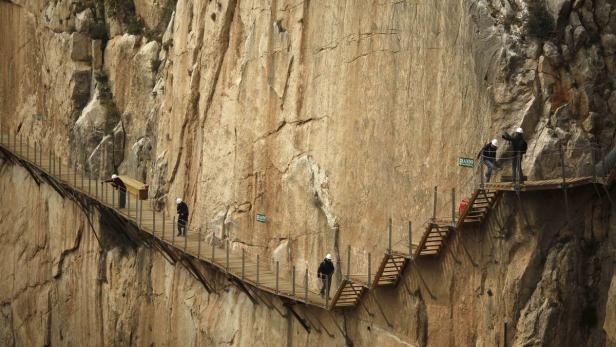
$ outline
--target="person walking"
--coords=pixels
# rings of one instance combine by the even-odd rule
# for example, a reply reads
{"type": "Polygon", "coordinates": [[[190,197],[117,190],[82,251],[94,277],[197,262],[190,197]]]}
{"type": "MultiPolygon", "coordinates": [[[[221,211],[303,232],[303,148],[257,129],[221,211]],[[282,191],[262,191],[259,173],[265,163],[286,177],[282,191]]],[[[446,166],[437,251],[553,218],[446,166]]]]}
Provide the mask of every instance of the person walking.
{"type": "Polygon", "coordinates": [[[511,143],[513,152],[512,165],[512,178],[513,182],[523,182],[524,178],[521,165],[523,156],[527,150],[527,144],[523,136],[523,128],[518,127],[513,134],[503,133],[502,138],[511,143]]]}
{"type": "Polygon", "coordinates": [[[181,198],[177,198],[176,201],[178,218],[178,222],[177,226],[178,230],[178,236],[186,236],[186,232],[188,221],[189,214],[189,210],[187,204],[183,202],[181,198]]]}
{"type": "Polygon", "coordinates": [[[320,264],[317,271],[318,275],[322,282],[322,287],[320,291],[320,295],[323,296],[327,295],[329,299],[329,296],[333,274],[334,272],[334,265],[332,261],[332,257],[331,254],[327,254],[324,260],[320,264]]]}
{"type": "Polygon", "coordinates": [[[126,202],[126,186],[117,174],[112,174],[111,178],[103,181],[103,183],[111,183],[111,184],[114,188],[118,190],[118,201],[119,207],[120,209],[125,208],[126,202]]]}
{"type": "Polygon", "coordinates": [[[496,155],[498,143],[497,139],[492,139],[490,143],[485,144],[477,156],[478,160],[481,156],[481,162],[487,167],[487,171],[485,177],[485,181],[489,182],[494,169],[496,164],[496,155]]]}

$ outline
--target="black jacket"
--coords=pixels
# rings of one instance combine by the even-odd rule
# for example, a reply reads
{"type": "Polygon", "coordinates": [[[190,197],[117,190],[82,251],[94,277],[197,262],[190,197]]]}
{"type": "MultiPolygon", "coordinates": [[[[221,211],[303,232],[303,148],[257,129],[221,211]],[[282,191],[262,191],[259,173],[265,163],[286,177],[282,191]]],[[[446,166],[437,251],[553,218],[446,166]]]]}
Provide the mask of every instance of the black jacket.
{"type": "Polygon", "coordinates": [[[179,219],[186,220],[188,220],[189,212],[188,205],[183,201],[178,204],[177,205],[177,214],[179,215],[179,219]]]}
{"type": "Polygon", "coordinates": [[[126,187],[122,180],[118,177],[119,178],[111,178],[104,181],[102,182],[110,183],[114,188],[118,188],[124,191],[126,191],[126,187]]]}
{"type": "Polygon", "coordinates": [[[505,133],[502,136],[502,138],[510,142],[511,142],[513,149],[514,152],[518,153],[525,154],[527,149],[527,144],[523,137],[521,133],[515,133],[512,135],[505,133]]]}
{"type": "Polygon", "coordinates": [[[322,275],[330,276],[333,274],[334,270],[334,266],[332,261],[327,259],[324,259],[319,266],[318,270],[318,274],[321,278],[322,275]]]}
{"type": "Polygon", "coordinates": [[[477,157],[478,158],[483,155],[483,159],[486,160],[495,161],[496,157],[497,147],[495,146],[490,142],[485,145],[484,146],[480,152],[477,157]]]}

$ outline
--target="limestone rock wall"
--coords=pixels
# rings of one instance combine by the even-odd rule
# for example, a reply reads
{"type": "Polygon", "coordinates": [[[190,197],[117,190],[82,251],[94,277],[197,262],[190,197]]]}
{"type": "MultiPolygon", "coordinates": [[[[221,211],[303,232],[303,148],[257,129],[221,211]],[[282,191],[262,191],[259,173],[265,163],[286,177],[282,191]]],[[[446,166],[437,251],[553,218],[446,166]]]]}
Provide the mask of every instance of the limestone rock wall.
{"type": "MultiPolygon", "coordinates": [[[[313,270],[326,252],[343,259],[348,245],[352,250],[352,269],[365,269],[367,253],[377,254],[385,249],[387,218],[393,217],[395,246],[405,245],[407,221],[412,221],[417,241],[423,224],[431,214],[432,187],[439,186],[438,215],[448,215],[450,189],[455,187],[458,198],[468,195],[478,179],[471,170],[457,166],[457,157],[473,157],[484,142],[501,133],[522,126],[530,145],[523,167],[533,177],[550,177],[558,164],[553,154],[559,145],[613,147],[616,124],[613,48],[616,29],[610,15],[616,3],[606,0],[520,1],[453,0],[433,3],[421,1],[118,0],[0,1],[0,115],[2,128],[39,142],[92,175],[127,174],[151,184],[151,196],[172,213],[175,197],[183,197],[191,207],[190,229],[219,234],[224,223],[234,246],[313,270]],[[268,223],[256,223],[255,214],[266,214],[268,223]]],[[[349,319],[347,328],[360,338],[356,343],[453,345],[463,336],[469,344],[492,346],[505,319],[518,325],[508,339],[519,344],[551,340],[556,337],[545,335],[576,320],[562,311],[546,310],[546,291],[571,292],[570,297],[582,298],[584,291],[570,288],[571,278],[556,286],[561,264],[575,268],[580,257],[579,240],[544,251],[526,235],[516,242],[530,249],[523,256],[507,258],[517,275],[484,269],[479,276],[470,263],[427,264],[434,278],[445,277],[449,289],[432,302],[421,297],[403,298],[403,290],[386,293],[400,296],[411,317],[405,327],[390,327],[370,314],[349,319]],[[454,318],[465,317],[478,301],[469,299],[477,294],[446,271],[461,267],[484,281],[494,275],[494,287],[513,294],[499,295],[480,303],[494,308],[494,314],[472,313],[485,321],[464,331],[451,328],[454,318]],[[458,292],[471,306],[455,311],[452,297],[458,292]]],[[[86,337],[99,344],[120,337],[127,342],[138,329],[142,336],[165,334],[154,328],[151,334],[138,318],[158,303],[135,304],[139,309],[122,311],[119,297],[110,301],[111,311],[87,324],[101,324],[101,337],[86,337]],[[121,327],[108,328],[106,314],[121,327]]],[[[150,266],[152,275],[179,271],[147,251],[138,249],[119,255],[118,261],[138,270],[150,266]]],[[[562,341],[614,338],[612,321],[596,314],[608,335],[601,335],[595,326],[578,336],[561,335],[562,341]]],[[[589,151],[569,151],[565,154],[570,175],[588,173],[589,151]]],[[[209,331],[214,323],[196,318],[194,326],[205,333],[191,335],[229,341],[230,337],[209,331]]],[[[598,312],[611,302],[604,281],[610,270],[599,276],[598,312]]],[[[126,284],[126,295],[140,301],[141,289],[126,284]]],[[[186,273],[179,287],[199,287],[186,273]]],[[[296,325],[280,338],[305,335],[296,325]]],[[[102,300],[104,286],[92,286],[99,292],[84,294],[102,300]]],[[[248,336],[276,330],[252,327],[248,336]]],[[[159,292],[171,298],[174,289],[167,286],[159,292]]],[[[239,305],[238,312],[254,312],[250,305],[239,305]]],[[[236,292],[222,297],[246,300],[236,292]]],[[[222,308],[213,303],[208,310],[217,314],[222,308]]],[[[272,325],[290,323],[277,317],[272,325]]],[[[521,235],[530,227],[516,226],[521,235]]],[[[602,246],[610,230],[600,240],[602,246]]]]}

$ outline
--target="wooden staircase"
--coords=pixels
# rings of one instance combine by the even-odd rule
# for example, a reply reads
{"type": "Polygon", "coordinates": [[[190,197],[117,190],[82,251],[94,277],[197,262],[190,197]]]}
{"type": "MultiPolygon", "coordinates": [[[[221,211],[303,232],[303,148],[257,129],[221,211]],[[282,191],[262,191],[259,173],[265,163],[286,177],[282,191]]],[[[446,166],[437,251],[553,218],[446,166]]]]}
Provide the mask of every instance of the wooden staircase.
{"type": "Polygon", "coordinates": [[[467,208],[460,215],[456,224],[456,228],[459,228],[467,224],[482,224],[489,212],[493,207],[497,199],[499,192],[494,190],[483,190],[477,189],[472,195],[467,208]]]}
{"type": "Polygon", "coordinates": [[[358,303],[361,297],[367,289],[365,285],[352,281],[348,279],[344,279],[332,299],[331,303],[328,307],[335,309],[344,309],[351,308],[355,307],[358,303]]]}
{"type": "Polygon", "coordinates": [[[438,220],[429,222],[415,251],[414,257],[416,258],[422,256],[434,256],[439,254],[443,246],[445,241],[452,232],[453,228],[451,225],[451,221],[439,221],[438,220]]]}
{"type": "Polygon", "coordinates": [[[374,277],[374,281],[370,285],[374,287],[381,286],[395,286],[398,282],[405,268],[410,260],[408,255],[395,252],[390,252],[385,254],[379,267],[374,277]]]}

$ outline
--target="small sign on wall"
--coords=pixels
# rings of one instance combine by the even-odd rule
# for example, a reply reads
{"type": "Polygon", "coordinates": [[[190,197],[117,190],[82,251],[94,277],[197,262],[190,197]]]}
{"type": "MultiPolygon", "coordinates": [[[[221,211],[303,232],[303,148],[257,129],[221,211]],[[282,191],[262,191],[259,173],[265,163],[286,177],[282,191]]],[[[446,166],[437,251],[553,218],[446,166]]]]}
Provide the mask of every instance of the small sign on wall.
{"type": "Polygon", "coordinates": [[[470,167],[470,168],[474,167],[474,159],[470,158],[460,157],[458,159],[458,165],[464,167],[470,167]]]}
{"type": "Polygon", "coordinates": [[[256,214],[256,219],[257,221],[262,223],[266,223],[267,219],[265,214],[256,214]]]}

